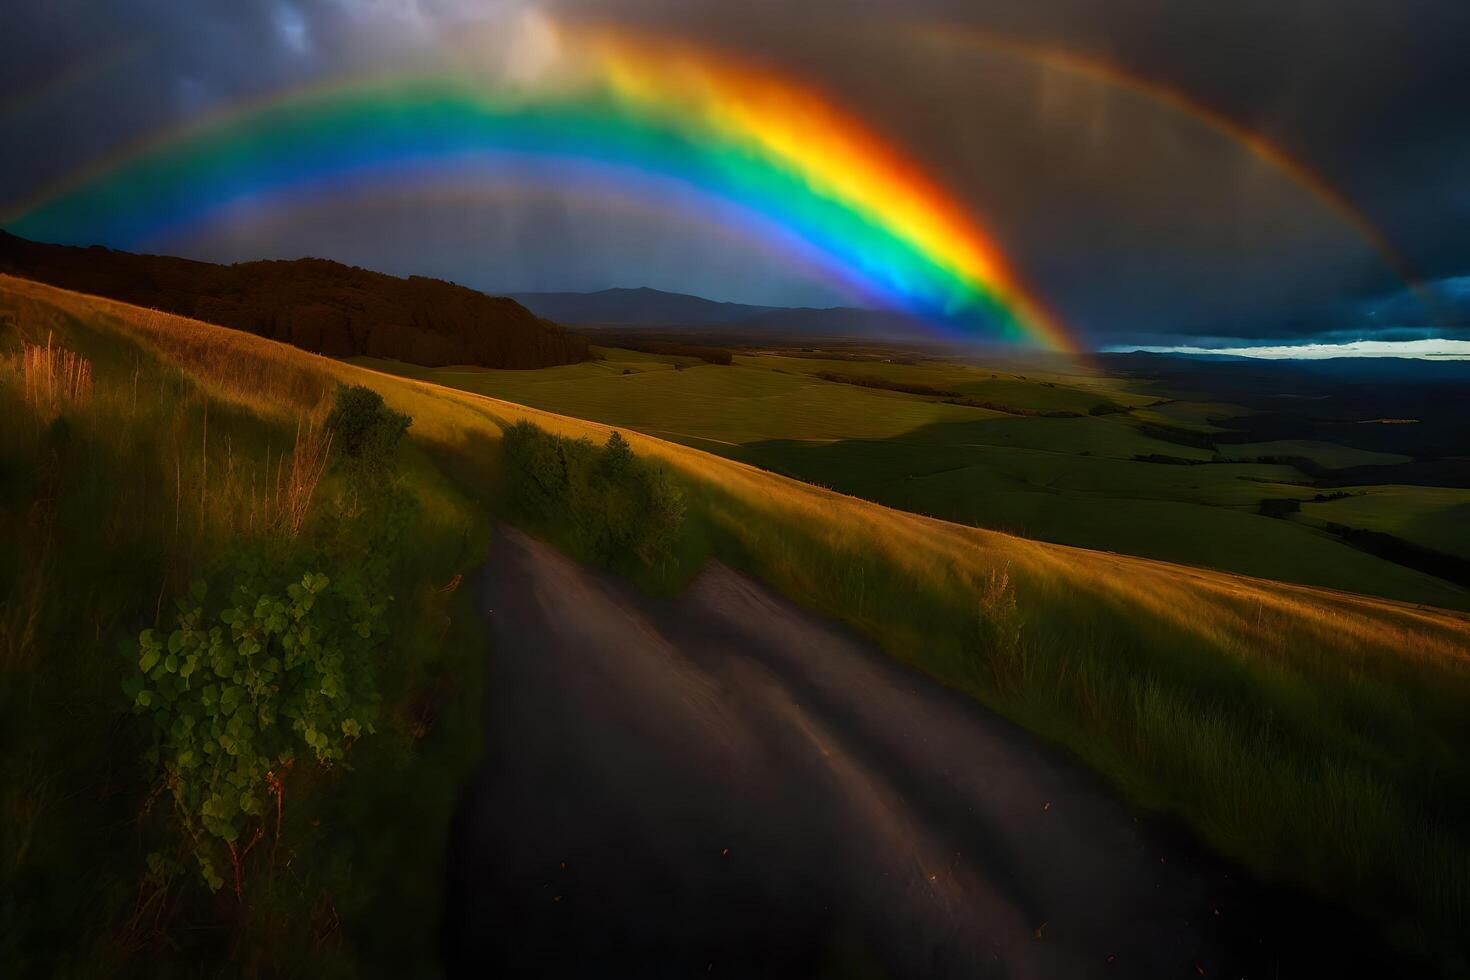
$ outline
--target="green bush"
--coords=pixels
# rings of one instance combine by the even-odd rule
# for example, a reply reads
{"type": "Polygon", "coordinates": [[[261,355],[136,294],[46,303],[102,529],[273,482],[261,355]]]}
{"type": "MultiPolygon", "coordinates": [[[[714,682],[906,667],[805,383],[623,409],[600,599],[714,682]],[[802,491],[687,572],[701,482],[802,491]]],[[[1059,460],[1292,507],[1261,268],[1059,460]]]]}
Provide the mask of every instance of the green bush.
{"type": "Polygon", "coordinates": [[[670,556],[685,515],[684,493],[665,468],[637,457],[624,437],[615,431],[602,448],[586,439],[572,440],[550,434],[524,419],[507,428],[504,439],[509,497],[513,506],[524,516],[567,541],[580,555],[609,566],[631,561],[652,567],[670,556]]]}
{"type": "Polygon", "coordinates": [[[379,393],[362,385],[350,386],[338,384],[334,406],[326,420],[326,426],[332,437],[334,450],[355,493],[384,484],[394,469],[394,453],[412,421],[408,415],[388,409],[379,393]]]}
{"type": "Polygon", "coordinates": [[[139,636],[137,672],[125,684],[137,712],[152,718],[155,743],[146,756],[172,798],[178,823],[204,881],[215,891],[223,885],[222,865],[232,867],[238,891],[242,853],[264,834],[269,798],[284,796],[283,777],[298,759],[305,758],[325,767],[341,761],[354,741],[372,732],[378,706],[372,657],[385,636],[385,602],[369,596],[359,581],[334,582],[320,572],[309,572],[280,592],[261,591],[246,583],[236,587],[232,606],[206,614],[207,589],[201,581],[178,604],[177,626],[166,637],[151,628],[139,636]]]}
{"type": "Polygon", "coordinates": [[[538,520],[550,519],[562,506],[569,495],[569,452],[581,451],[582,443],[554,437],[524,419],[509,427],[504,434],[503,448],[510,465],[507,471],[507,490],[513,504],[525,516],[538,520]]]}

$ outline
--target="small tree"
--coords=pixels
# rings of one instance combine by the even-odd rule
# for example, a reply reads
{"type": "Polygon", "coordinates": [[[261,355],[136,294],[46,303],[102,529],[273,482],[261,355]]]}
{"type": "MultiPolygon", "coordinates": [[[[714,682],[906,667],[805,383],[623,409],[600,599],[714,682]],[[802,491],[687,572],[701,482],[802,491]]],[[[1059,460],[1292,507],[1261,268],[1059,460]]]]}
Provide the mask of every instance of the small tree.
{"type": "Polygon", "coordinates": [[[663,466],[647,466],[642,483],[644,495],[644,523],[641,536],[633,548],[645,564],[655,564],[671,555],[687,510],[683,491],[663,466]]]}
{"type": "Polygon", "coordinates": [[[626,473],[633,464],[634,457],[631,447],[625,438],[618,431],[613,431],[604,447],[603,456],[603,464],[610,475],[616,478],[626,473]]]}
{"type": "Polygon", "coordinates": [[[505,429],[503,447],[508,462],[507,475],[511,496],[522,510],[532,517],[548,517],[567,498],[569,478],[567,452],[563,442],[528,421],[521,420],[505,429]]]}
{"type": "Polygon", "coordinates": [[[394,456],[399,443],[412,422],[410,416],[387,408],[381,395],[368,387],[339,385],[333,409],[327,417],[326,426],[332,436],[333,444],[355,498],[359,493],[378,489],[386,484],[393,470],[394,456]]]}

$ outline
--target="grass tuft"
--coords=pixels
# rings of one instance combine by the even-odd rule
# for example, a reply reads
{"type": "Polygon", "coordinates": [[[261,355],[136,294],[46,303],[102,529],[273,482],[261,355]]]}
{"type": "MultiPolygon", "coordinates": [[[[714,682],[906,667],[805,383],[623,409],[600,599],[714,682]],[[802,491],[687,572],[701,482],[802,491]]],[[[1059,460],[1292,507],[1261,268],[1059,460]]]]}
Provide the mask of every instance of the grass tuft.
{"type": "Polygon", "coordinates": [[[76,352],[54,345],[49,334],[44,345],[26,342],[22,344],[18,359],[23,399],[47,419],[53,418],[64,411],[73,410],[86,406],[91,400],[93,384],[91,362],[76,352]]]}
{"type": "Polygon", "coordinates": [[[299,537],[318,486],[328,465],[332,442],[332,434],[323,423],[313,420],[298,420],[295,439],[288,466],[278,462],[275,492],[275,521],[282,534],[291,539],[299,537]]]}

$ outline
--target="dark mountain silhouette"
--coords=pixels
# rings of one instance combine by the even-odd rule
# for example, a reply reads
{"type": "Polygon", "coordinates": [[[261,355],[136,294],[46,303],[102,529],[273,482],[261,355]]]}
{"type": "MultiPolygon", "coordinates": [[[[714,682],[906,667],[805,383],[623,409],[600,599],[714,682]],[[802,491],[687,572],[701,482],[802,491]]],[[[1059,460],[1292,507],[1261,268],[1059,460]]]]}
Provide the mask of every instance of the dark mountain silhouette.
{"type": "Polygon", "coordinates": [[[693,295],[668,292],[646,287],[633,288],[613,288],[592,292],[538,292],[509,294],[515,299],[536,313],[562,322],[615,325],[724,325],[741,322],[776,308],[728,302],[720,302],[693,295]]]}
{"type": "Polygon", "coordinates": [[[331,356],[369,355],[429,366],[456,364],[529,369],[587,360],[588,342],[508,298],[490,296],[462,286],[426,277],[400,278],[322,259],[261,261],[222,265],[166,256],[142,255],[96,247],[84,248],[37,243],[0,231],[0,271],[62,287],[162,310],[245,331],[331,356]]]}
{"type": "Polygon", "coordinates": [[[661,328],[719,327],[719,336],[802,338],[898,338],[914,336],[916,324],[912,317],[900,312],[846,307],[816,308],[787,308],[714,301],[697,296],[642,287],[609,289],[593,292],[548,292],[511,294],[535,313],[574,325],[661,328]]]}
{"type": "Polygon", "coordinates": [[[777,308],[754,315],[740,324],[752,331],[774,336],[785,335],[810,338],[839,337],[878,340],[897,340],[928,336],[932,333],[924,322],[903,311],[844,307],[826,308],[777,308]]]}

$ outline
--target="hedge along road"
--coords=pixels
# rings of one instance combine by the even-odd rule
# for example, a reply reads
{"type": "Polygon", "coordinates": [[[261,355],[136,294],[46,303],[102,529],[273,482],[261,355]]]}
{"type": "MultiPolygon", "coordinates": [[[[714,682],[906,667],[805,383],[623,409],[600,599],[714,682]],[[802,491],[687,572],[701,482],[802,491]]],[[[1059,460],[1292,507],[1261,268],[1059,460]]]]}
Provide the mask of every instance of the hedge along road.
{"type": "Polygon", "coordinates": [[[1211,858],[1162,821],[1138,814],[1089,771],[973,702],[894,662],[850,631],[814,616],[723,566],[712,564],[678,600],[655,600],[514,530],[501,528],[476,597],[495,641],[486,716],[487,756],[460,803],[451,845],[444,947],[450,975],[637,977],[739,976],[1282,977],[1357,973],[1386,959],[1363,927],[1306,897],[1262,886],[1211,858]]]}

